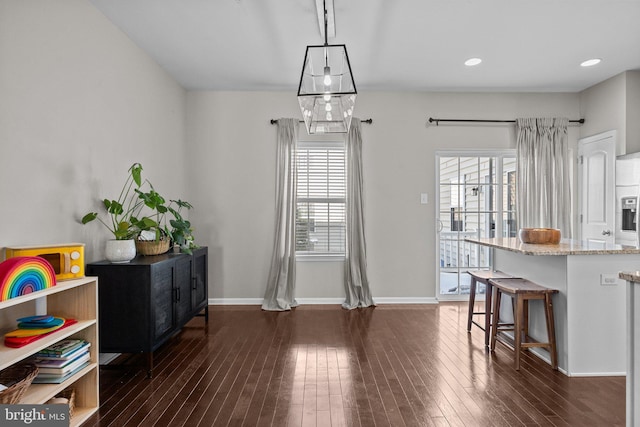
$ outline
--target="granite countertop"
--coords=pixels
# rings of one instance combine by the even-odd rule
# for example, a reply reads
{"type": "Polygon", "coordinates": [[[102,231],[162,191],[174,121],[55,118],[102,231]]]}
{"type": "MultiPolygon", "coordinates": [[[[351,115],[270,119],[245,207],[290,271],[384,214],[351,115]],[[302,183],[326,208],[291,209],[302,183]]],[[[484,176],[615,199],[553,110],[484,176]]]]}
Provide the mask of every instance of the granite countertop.
{"type": "Polygon", "coordinates": [[[523,243],[516,237],[510,238],[466,238],[465,241],[482,245],[494,248],[506,250],[527,255],[540,256],[588,255],[632,254],[640,254],[640,248],[632,246],[625,246],[613,244],[597,244],[584,241],[568,239],[562,239],[559,244],[527,244],[523,243]]]}
{"type": "Polygon", "coordinates": [[[619,272],[619,278],[630,282],[635,282],[640,284],[640,271],[621,271],[623,272],[619,272]]]}

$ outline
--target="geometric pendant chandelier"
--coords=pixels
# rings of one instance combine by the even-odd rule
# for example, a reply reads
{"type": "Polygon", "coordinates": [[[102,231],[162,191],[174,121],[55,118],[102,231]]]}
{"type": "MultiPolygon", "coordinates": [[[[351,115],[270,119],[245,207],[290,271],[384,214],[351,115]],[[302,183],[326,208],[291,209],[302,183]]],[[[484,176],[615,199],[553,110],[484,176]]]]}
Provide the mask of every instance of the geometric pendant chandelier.
{"type": "Polygon", "coordinates": [[[307,45],[298,91],[298,100],[308,134],[323,133],[348,133],[354,109],[357,92],[350,65],[349,59],[345,45],[328,45],[327,40],[327,12],[325,0],[324,4],[324,12],[325,40],[324,45],[307,45]]]}

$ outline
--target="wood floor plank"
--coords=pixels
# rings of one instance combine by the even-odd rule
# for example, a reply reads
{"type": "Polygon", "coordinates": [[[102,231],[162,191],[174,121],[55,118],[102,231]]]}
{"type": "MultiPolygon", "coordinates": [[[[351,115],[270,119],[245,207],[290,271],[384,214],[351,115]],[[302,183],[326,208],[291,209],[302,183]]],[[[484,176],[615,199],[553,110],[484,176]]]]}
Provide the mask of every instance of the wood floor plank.
{"type": "Polygon", "coordinates": [[[194,372],[201,366],[193,361],[203,360],[210,352],[206,345],[206,340],[204,339],[192,343],[192,351],[186,352],[181,356],[182,360],[175,360],[171,371],[164,381],[154,384],[155,390],[153,394],[153,398],[148,400],[145,405],[139,406],[136,412],[130,416],[124,425],[133,427],[141,425],[151,425],[164,414],[166,410],[174,401],[176,397],[174,390],[183,390],[191,378],[194,372]]]}
{"type": "Polygon", "coordinates": [[[277,390],[278,385],[276,384],[275,377],[282,374],[277,368],[278,361],[284,356],[281,353],[283,338],[274,334],[274,338],[270,345],[265,357],[264,363],[256,381],[254,393],[249,403],[243,423],[246,425],[270,425],[275,407],[275,399],[270,407],[266,406],[268,394],[275,394],[273,390],[277,390]]]}
{"type": "Polygon", "coordinates": [[[154,378],[147,379],[137,357],[116,359],[111,366],[101,367],[100,396],[102,406],[84,425],[101,427],[158,426],[180,427],[195,426],[317,426],[321,427],[440,426],[625,426],[625,377],[568,378],[531,352],[523,352],[520,371],[513,370],[513,350],[501,345],[491,354],[484,349],[484,332],[474,327],[470,333],[466,331],[467,303],[443,302],[437,305],[386,305],[368,309],[344,310],[338,306],[301,306],[289,312],[263,312],[258,306],[210,307],[209,327],[205,330],[203,318],[193,319],[182,331],[155,352],[154,378]]]}
{"type": "Polygon", "coordinates": [[[230,344],[224,348],[217,347],[211,350],[211,354],[206,359],[207,364],[205,369],[199,373],[201,378],[195,377],[195,384],[188,385],[182,395],[184,399],[180,407],[172,418],[168,424],[161,424],[161,419],[155,423],[160,426],[169,425],[179,427],[185,425],[189,422],[194,423],[198,417],[191,415],[205,404],[200,402],[206,395],[205,393],[209,388],[212,382],[225,366],[225,362],[239,351],[241,350],[246,341],[240,337],[236,337],[228,340],[230,344]]]}
{"type": "Polygon", "coordinates": [[[234,370],[238,367],[237,362],[239,355],[247,351],[252,341],[243,336],[241,347],[236,352],[230,352],[222,362],[217,371],[210,377],[206,381],[194,396],[195,403],[194,407],[185,422],[184,426],[195,426],[199,425],[205,414],[213,402],[214,399],[227,376],[235,374],[234,370]]]}
{"type": "Polygon", "coordinates": [[[179,379],[183,372],[182,370],[187,368],[189,363],[184,361],[189,359],[199,348],[197,341],[190,341],[190,345],[180,348],[179,346],[180,351],[175,352],[171,362],[165,369],[155,370],[153,378],[149,381],[141,382],[141,384],[147,383],[147,386],[138,392],[137,396],[146,398],[146,400],[138,405],[129,405],[126,410],[121,412],[118,417],[114,420],[118,425],[127,426],[132,426],[143,425],[142,420],[149,414],[153,414],[154,410],[169,390],[169,389],[178,383],[178,388],[182,386],[182,382],[179,379]]]}
{"type": "Polygon", "coordinates": [[[202,418],[200,425],[205,426],[213,425],[217,423],[221,425],[228,425],[230,417],[234,409],[237,404],[251,369],[258,355],[258,351],[262,344],[263,340],[253,338],[251,347],[236,358],[235,362],[230,368],[228,372],[214,396],[212,401],[202,418]]]}
{"type": "MultiPolygon", "coordinates": [[[[183,347],[177,346],[168,347],[169,351],[164,359],[160,359],[168,363],[155,365],[153,372],[154,377],[150,379],[146,380],[146,375],[141,375],[137,377],[138,379],[133,387],[123,389],[123,394],[114,406],[106,413],[102,412],[103,406],[101,405],[100,422],[103,423],[118,425],[123,425],[132,413],[136,411],[138,407],[147,404],[148,401],[153,399],[154,385],[164,380],[171,369],[171,364],[175,358],[181,353],[183,347]]],[[[185,342],[190,346],[193,340],[190,339],[185,342]]]]}
{"type": "MultiPolygon", "coordinates": [[[[244,421],[258,386],[258,382],[267,360],[264,356],[267,355],[274,338],[265,337],[262,341],[261,345],[257,347],[252,358],[250,371],[244,380],[237,380],[243,377],[238,375],[236,382],[238,389],[236,403],[230,416],[229,426],[240,426],[244,424],[244,421]]],[[[229,398],[234,399],[233,393],[229,398]]]]}

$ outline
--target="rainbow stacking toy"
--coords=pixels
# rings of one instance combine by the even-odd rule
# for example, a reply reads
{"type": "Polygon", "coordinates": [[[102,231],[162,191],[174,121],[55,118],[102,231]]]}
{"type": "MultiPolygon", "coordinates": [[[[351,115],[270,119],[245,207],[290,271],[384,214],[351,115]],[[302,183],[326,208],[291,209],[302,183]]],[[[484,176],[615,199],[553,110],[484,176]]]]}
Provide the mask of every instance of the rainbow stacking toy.
{"type": "Polygon", "coordinates": [[[51,264],[43,258],[39,257],[14,257],[0,263],[0,301],[4,301],[13,298],[52,287],[56,285],[56,279],[55,272],[51,264]]]}

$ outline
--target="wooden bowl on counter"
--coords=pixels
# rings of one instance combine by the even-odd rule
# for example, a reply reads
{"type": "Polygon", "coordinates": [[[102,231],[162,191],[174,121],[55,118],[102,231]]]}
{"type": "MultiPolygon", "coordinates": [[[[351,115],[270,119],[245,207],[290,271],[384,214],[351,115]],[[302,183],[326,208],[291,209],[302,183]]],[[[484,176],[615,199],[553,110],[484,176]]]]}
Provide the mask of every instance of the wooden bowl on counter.
{"type": "Polygon", "coordinates": [[[561,239],[561,232],[559,229],[547,228],[520,228],[518,234],[519,238],[523,243],[534,244],[558,244],[561,239]]]}

